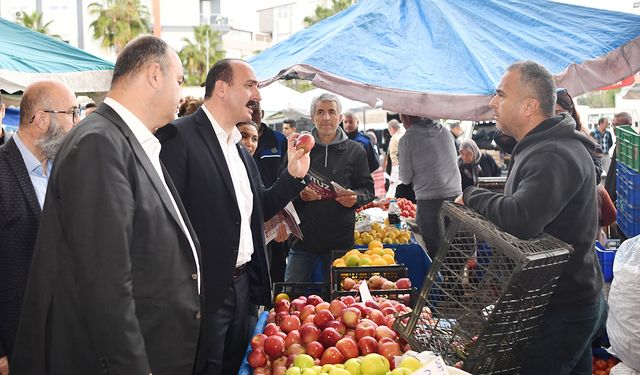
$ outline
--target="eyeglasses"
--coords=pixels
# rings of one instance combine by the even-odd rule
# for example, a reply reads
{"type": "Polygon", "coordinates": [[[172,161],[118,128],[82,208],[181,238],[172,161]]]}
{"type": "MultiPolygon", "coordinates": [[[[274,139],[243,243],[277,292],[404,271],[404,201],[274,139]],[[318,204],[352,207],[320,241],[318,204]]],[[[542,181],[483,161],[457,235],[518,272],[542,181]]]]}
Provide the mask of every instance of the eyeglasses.
{"type": "MultiPolygon", "coordinates": [[[[67,114],[72,115],[72,121],[75,123],[79,121],[80,115],[80,108],[78,107],[73,107],[73,108],[66,110],[42,110],[42,112],[49,113],[54,113],[67,114]]],[[[31,124],[34,120],[36,115],[34,115],[29,122],[31,124]]]]}

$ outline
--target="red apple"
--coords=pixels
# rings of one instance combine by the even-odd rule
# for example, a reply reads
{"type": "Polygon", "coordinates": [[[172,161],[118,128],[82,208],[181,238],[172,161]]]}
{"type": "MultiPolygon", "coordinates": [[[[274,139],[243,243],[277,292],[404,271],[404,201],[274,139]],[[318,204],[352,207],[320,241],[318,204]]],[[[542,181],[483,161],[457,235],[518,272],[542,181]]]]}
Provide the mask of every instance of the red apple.
{"type": "Polygon", "coordinates": [[[355,330],[350,328],[351,329],[347,329],[343,336],[343,338],[345,337],[349,337],[353,339],[355,341],[357,341],[356,338],[355,330]]]}
{"type": "Polygon", "coordinates": [[[360,310],[361,316],[366,316],[366,308],[363,302],[356,302],[349,307],[353,308],[354,307],[360,310]]]}
{"type": "Polygon", "coordinates": [[[383,290],[387,290],[396,289],[396,285],[394,282],[387,280],[381,285],[381,289],[383,290]]]}
{"type": "Polygon", "coordinates": [[[321,329],[325,328],[329,322],[334,320],[334,317],[328,309],[324,309],[317,312],[314,317],[313,322],[315,325],[321,329]]]}
{"type": "Polygon", "coordinates": [[[380,345],[386,342],[394,342],[394,340],[392,338],[388,337],[382,337],[382,338],[378,340],[378,345],[380,345]]]}
{"type": "Polygon", "coordinates": [[[289,347],[287,349],[286,353],[288,356],[301,354],[305,353],[305,348],[300,344],[296,344],[298,343],[294,344],[293,344],[289,347]]]}
{"type": "Polygon", "coordinates": [[[302,344],[307,344],[313,341],[318,341],[321,332],[320,329],[311,323],[304,323],[299,330],[302,344]]]}
{"type": "Polygon", "coordinates": [[[305,353],[308,354],[314,358],[321,358],[324,351],[324,347],[320,342],[316,341],[311,341],[313,342],[307,343],[305,349],[305,353]]]}
{"type": "Polygon", "coordinates": [[[399,289],[410,289],[411,287],[411,282],[409,278],[399,278],[395,283],[396,287],[399,289]]]}
{"type": "Polygon", "coordinates": [[[348,290],[346,291],[353,289],[354,285],[355,287],[356,281],[353,279],[348,277],[344,279],[343,278],[342,285],[343,290],[348,290]]]}
{"type": "Polygon", "coordinates": [[[337,299],[334,300],[330,302],[329,310],[332,314],[333,316],[337,318],[341,316],[343,311],[347,307],[345,303],[337,299]]]}
{"type": "Polygon", "coordinates": [[[315,314],[315,306],[311,305],[305,305],[302,309],[299,316],[300,320],[303,321],[311,314],[315,314]]]}
{"type": "Polygon", "coordinates": [[[309,304],[315,306],[319,304],[320,303],[324,302],[322,298],[320,296],[316,295],[309,295],[307,299],[307,304],[309,304]]]}
{"type": "Polygon", "coordinates": [[[374,337],[368,336],[364,336],[358,340],[358,347],[360,354],[360,355],[364,356],[371,353],[377,353],[378,351],[378,343],[374,337]]]}
{"type": "Polygon", "coordinates": [[[264,367],[262,367],[254,369],[253,374],[256,375],[272,375],[272,371],[270,367],[266,366],[264,367]]]}
{"type": "Polygon", "coordinates": [[[359,309],[353,307],[349,307],[344,310],[343,309],[342,320],[344,325],[349,328],[355,328],[358,323],[359,319],[360,319],[361,313],[359,309]]]}
{"type": "Polygon", "coordinates": [[[275,336],[270,336],[265,339],[264,346],[264,352],[272,359],[276,359],[280,357],[284,352],[285,347],[284,340],[282,337],[274,335],[275,336]]]}
{"type": "Polygon", "coordinates": [[[282,338],[284,340],[286,338],[287,334],[281,331],[277,332],[272,336],[278,336],[282,338]]]}
{"type": "Polygon", "coordinates": [[[268,315],[267,322],[268,323],[275,323],[275,311],[271,310],[268,315]]]}
{"type": "Polygon", "coordinates": [[[402,352],[399,344],[395,342],[386,342],[379,345],[378,349],[378,353],[388,359],[391,365],[391,368],[394,368],[394,356],[401,356],[402,352]]]}
{"type": "Polygon", "coordinates": [[[318,341],[320,341],[325,348],[328,348],[334,346],[342,337],[338,332],[338,331],[333,328],[325,328],[321,333],[318,341]]]}
{"type": "Polygon", "coordinates": [[[355,332],[356,338],[358,341],[362,338],[368,336],[374,337],[375,335],[376,330],[377,326],[372,321],[368,320],[362,320],[355,328],[355,332]]]}
{"type": "Polygon", "coordinates": [[[323,366],[326,364],[340,364],[344,363],[345,359],[338,349],[334,347],[330,347],[325,350],[322,356],[320,361],[320,365],[323,366]]]}
{"type": "Polygon", "coordinates": [[[365,306],[368,307],[378,310],[380,310],[380,306],[376,301],[372,300],[368,300],[366,301],[365,302],[365,306]]]}
{"type": "Polygon", "coordinates": [[[274,360],[271,365],[272,369],[274,369],[278,367],[284,367],[286,372],[286,364],[288,360],[288,358],[286,354],[274,360]]]}
{"type": "MultiPolygon", "coordinates": [[[[255,335],[250,342],[252,349],[256,349],[263,348],[264,342],[265,338],[266,340],[267,335],[266,335],[262,333],[255,335]]],[[[257,367],[261,367],[263,366],[259,366],[257,367]]]]}
{"type": "Polygon", "coordinates": [[[385,307],[381,310],[384,315],[386,316],[388,315],[392,315],[396,313],[396,311],[394,307],[390,306],[391,307],[385,307]]]}
{"type": "Polygon", "coordinates": [[[315,307],[315,309],[316,315],[319,311],[324,310],[328,310],[330,306],[330,303],[328,302],[326,302],[322,301],[324,302],[318,303],[315,307]]]}
{"type": "Polygon", "coordinates": [[[257,368],[266,366],[268,358],[267,357],[265,353],[262,349],[253,349],[249,354],[247,358],[248,362],[251,367],[255,369],[257,368]]]}
{"type": "MultiPolygon", "coordinates": [[[[392,328],[393,324],[395,321],[395,316],[391,315],[387,315],[385,318],[385,325],[390,328],[392,328]]],[[[407,324],[407,322],[404,323],[407,324]]]]}
{"type": "Polygon", "coordinates": [[[289,312],[287,311],[276,312],[275,323],[279,325],[280,325],[284,319],[285,317],[290,316],[289,312]]]}
{"type": "Polygon", "coordinates": [[[326,328],[330,327],[335,329],[343,336],[345,335],[346,331],[346,327],[341,321],[335,320],[331,320],[333,321],[328,322],[325,328],[326,328]]]}
{"type": "Polygon", "coordinates": [[[350,306],[352,304],[356,302],[354,297],[352,296],[343,296],[345,297],[341,297],[341,301],[345,303],[346,306],[350,306]]]}
{"type": "Polygon", "coordinates": [[[306,132],[299,134],[295,141],[294,145],[296,149],[296,150],[301,149],[303,149],[306,153],[310,152],[313,147],[314,147],[315,143],[314,137],[309,133],[307,132],[306,132]]]}
{"type": "Polygon", "coordinates": [[[298,330],[301,324],[300,319],[296,316],[292,315],[288,315],[290,316],[285,317],[281,323],[280,322],[280,327],[283,332],[288,333],[289,333],[295,330],[298,330]]]}
{"type": "Polygon", "coordinates": [[[344,356],[345,360],[352,358],[358,357],[359,353],[357,343],[351,338],[342,338],[334,345],[340,352],[344,356]]]}
{"type": "Polygon", "coordinates": [[[298,330],[294,330],[290,332],[289,332],[285,338],[285,348],[288,348],[287,349],[294,344],[300,344],[301,342],[301,338],[300,334],[298,330]]]}
{"type": "MultiPolygon", "coordinates": [[[[287,368],[286,365],[284,366],[273,366],[272,369],[271,375],[286,375],[287,368]]],[[[285,357],[280,357],[283,358],[285,357]]]]}
{"type": "Polygon", "coordinates": [[[292,310],[297,311],[301,311],[304,306],[306,306],[306,301],[299,298],[297,298],[292,301],[291,302],[291,306],[292,310]]]}
{"type": "Polygon", "coordinates": [[[377,340],[379,340],[384,337],[389,337],[387,338],[395,339],[397,335],[393,330],[385,325],[381,325],[376,329],[376,333],[375,336],[377,340]]]}
{"type": "Polygon", "coordinates": [[[379,290],[385,280],[385,279],[378,275],[373,275],[368,281],[368,286],[370,290],[379,290]]]}
{"type": "Polygon", "coordinates": [[[314,318],[315,318],[315,314],[309,314],[303,321],[302,319],[302,324],[306,324],[309,323],[313,324],[314,318]]]}
{"type": "Polygon", "coordinates": [[[270,336],[275,335],[278,331],[279,333],[280,329],[279,326],[274,323],[268,323],[265,327],[263,331],[263,332],[266,336],[270,336]]]}
{"type": "Polygon", "coordinates": [[[379,310],[372,310],[368,317],[374,322],[378,325],[384,325],[385,323],[385,317],[384,313],[379,310]]]}
{"type": "Polygon", "coordinates": [[[276,303],[274,307],[274,312],[275,310],[276,314],[283,311],[289,312],[289,309],[291,304],[289,300],[285,299],[281,299],[276,303]]]}

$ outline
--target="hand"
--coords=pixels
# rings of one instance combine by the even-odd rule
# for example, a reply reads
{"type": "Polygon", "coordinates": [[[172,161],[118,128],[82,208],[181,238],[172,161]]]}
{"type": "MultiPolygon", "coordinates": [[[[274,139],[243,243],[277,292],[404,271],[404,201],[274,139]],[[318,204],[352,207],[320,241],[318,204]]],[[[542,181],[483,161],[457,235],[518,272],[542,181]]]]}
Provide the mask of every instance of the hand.
{"type": "Polygon", "coordinates": [[[465,205],[463,198],[463,195],[462,194],[460,195],[455,199],[454,203],[460,204],[461,205],[465,205]]]}
{"type": "Polygon", "coordinates": [[[3,356],[5,357],[0,357],[0,375],[9,375],[9,367],[8,356],[3,356]]]}
{"type": "Polygon", "coordinates": [[[298,133],[292,133],[288,139],[288,147],[287,151],[288,159],[288,164],[287,168],[289,173],[294,177],[298,178],[302,178],[306,175],[310,165],[310,158],[308,153],[301,149],[300,150],[296,150],[294,145],[298,135],[298,133]]]}
{"type": "Polygon", "coordinates": [[[288,239],[289,235],[286,230],[286,226],[283,223],[279,224],[277,230],[277,234],[274,240],[276,242],[282,243],[288,239]]]}
{"type": "Polygon", "coordinates": [[[353,194],[354,195],[345,195],[337,196],[335,199],[338,203],[347,208],[351,208],[356,203],[357,199],[357,195],[353,194]]]}
{"type": "Polygon", "coordinates": [[[321,199],[321,196],[312,189],[310,187],[306,187],[300,194],[301,199],[306,202],[309,201],[316,201],[321,199]]]}

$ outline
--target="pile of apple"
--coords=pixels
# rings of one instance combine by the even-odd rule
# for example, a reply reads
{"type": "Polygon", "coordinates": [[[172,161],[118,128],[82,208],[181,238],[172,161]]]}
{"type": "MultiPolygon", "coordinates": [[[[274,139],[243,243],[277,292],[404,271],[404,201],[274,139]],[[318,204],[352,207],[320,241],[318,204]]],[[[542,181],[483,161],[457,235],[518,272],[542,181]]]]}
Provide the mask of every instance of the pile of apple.
{"type": "Polygon", "coordinates": [[[305,354],[313,359],[313,371],[322,371],[322,365],[341,365],[351,359],[376,353],[385,358],[393,369],[394,356],[399,356],[410,349],[409,345],[391,329],[397,315],[407,313],[412,310],[400,302],[379,297],[365,302],[357,302],[353,296],[346,296],[326,303],[317,294],[306,297],[302,296],[291,301],[284,299],[278,300],[269,315],[263,333],[254,336],[251,341],[252,350],[248,356],[249,365],[255,369],[253,374],[285,374],[288,368],[293,367],[298,356],[305,354]]]}
{"type": "Polygon", "coordinates": [[[411,288],[411,282],[409,278],[401,278],[394,282],[385,278],[385,277],[378,275],[373,275],[367,280],[364,279],[360,280],[347,277],[342,280],[341,284],[342,290],[349,291],[357,291],[362,283],[366,282],[369,290],[396,290],[398,289],[403,290],[411,288]]]}

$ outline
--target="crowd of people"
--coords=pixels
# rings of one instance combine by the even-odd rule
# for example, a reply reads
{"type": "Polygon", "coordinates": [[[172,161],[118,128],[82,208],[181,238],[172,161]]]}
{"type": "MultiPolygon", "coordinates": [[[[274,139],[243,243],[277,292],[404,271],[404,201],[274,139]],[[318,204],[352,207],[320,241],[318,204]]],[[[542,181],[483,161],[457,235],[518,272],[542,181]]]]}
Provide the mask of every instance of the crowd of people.
{"type": "MultiPolygon", "coordinates": [[[[282,134],[263,123],[257,76],[249,64],[239,59],[220,59],[209,69],[204,86],[204,99],[182,98],[183,69],[178,55],[156,36],[142,36],[130,41],[117,57],[110,91],[104,101],[81,121],[75,94],[63,83],[45,80],[27,86],[21,100],[19,130],[10,138],[1,133],[0,162],[0,280],[0,374],[237,374],[259,306],[272,305],[272,281],[309,281],[317,268],[328,278],[332,250],[352,248],[356,209],[374,199],[373,172],[382,167],[376,134],[359,132],[357,114],[342,111],[340,99],[329,92],[314,98],[309,107],[315,146],[309,153],[295,147],[296,121],[285,120],[282,134]],[[292,202],[298,212],[303,238],[290,238],[281,230],[276,240],[265,244],[264,223],[292,202]],[[309,171],[335,181],[349,192],[328,200],[309,186],[309,171]]],[[[409,191],[417,203],[417,225],[432,258],[441,246],[437,212],[446,200],[468,205],[511,234],[526,239],[545,231],[574,246],[575,253],[561,278],[523,367],[521,374],[585,373],[591,367],[590,343],[606,319],[601,273],[592,247],[599,227],[596,193],[603,157],[612,146],[606,118],[592,135],[585,134],[570,95],[556,87],[547,69],[533,62],[517,62],[508,68],[491,102],[498,128],[511,140],[513,159],[503,194],[477,188],[479,177],[499,176],[502,172],[492,157],[482,152],[473,140],[461,140],[459,126],[449,129],[435,119],[405,114],[387,124],[390,138],[382,168],[387,170],[398,196],[409,191]]],[[[631,120],[627,113],[614,118],[615,125],[631,120]]],[[[0,115],[5,113],[0,95],[0,115]]]]}

